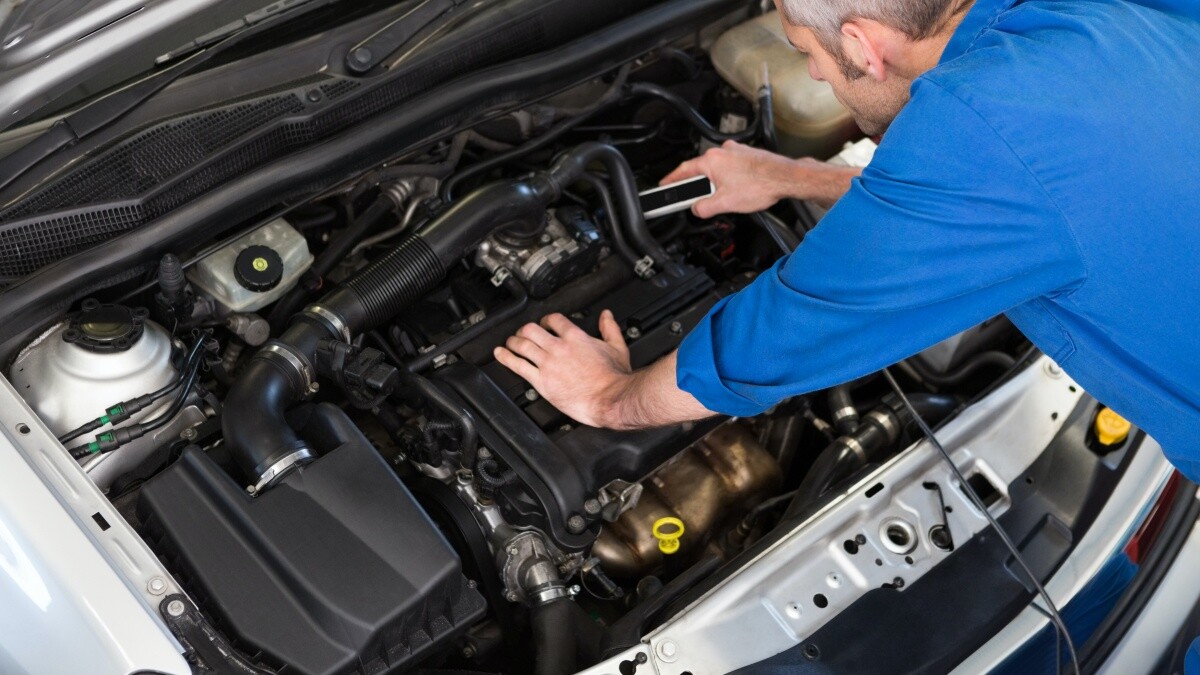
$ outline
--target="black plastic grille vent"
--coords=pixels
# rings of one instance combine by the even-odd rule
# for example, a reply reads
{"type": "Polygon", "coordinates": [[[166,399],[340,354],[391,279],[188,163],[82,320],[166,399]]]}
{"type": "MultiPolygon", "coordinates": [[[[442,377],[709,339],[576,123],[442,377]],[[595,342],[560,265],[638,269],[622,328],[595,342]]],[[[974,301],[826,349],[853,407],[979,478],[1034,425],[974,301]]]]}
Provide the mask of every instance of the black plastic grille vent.
{"type": "Polygon", "coordinates": [[[354,80],[338,80],[317,85],[330,102],[346,99],[307,119],[296,117],[305,110],[306,82],[290,82],[291,91],[243,101],[172,119],[133,132],[96,152],[91,158],[0,214],[0,284],[11,282],[68,255],[139,227],[243,173],[329,137],[467,72],[545,48],[546,33],[540,20],[530,19],[486,38],[471,40],[424,62],[413,63],[409,71],[376,88],[350,96],[365,86],[354,80]],[[138,205],[113,208],[112,202],[138,205]]]}
{"type": "Polygon", "coordinates": [[[171,120],[136,133],[111,147],[54,183],[0,215],[0,219],[9,220],[36,213],[111,200],[131,198],[151,190],[161,182],[177,175],[225,148],[234,140],[280,116],[302,110],[304,105],[295,94],[287,94],[171,120]]]}

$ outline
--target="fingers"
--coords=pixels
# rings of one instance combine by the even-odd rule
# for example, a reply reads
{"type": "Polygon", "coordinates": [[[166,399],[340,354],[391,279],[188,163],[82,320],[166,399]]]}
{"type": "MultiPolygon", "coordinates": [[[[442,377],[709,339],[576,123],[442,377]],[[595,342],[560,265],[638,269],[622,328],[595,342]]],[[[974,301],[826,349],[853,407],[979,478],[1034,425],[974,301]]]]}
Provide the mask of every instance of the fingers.
{"type": "Polygon", "coordinates": [[[620,328],[611,311],[606,309],[601,314],[599,322],[599,329],[603,340],[611,346],[620,350],[625,350],[626,346],[625,341],[620,328]]]}
{"type": "Polygon", "coordinates": [[[541,321],[541,325],[546,329],[550,330],[560,338],[576,337],[586,335],[584,331],[566,317],[560,313],[556,313],[545,316],[541,321]]]}
{"type": "Polygon", "coordinates": [[[703,174],[701,166],[702,157],[683,162],[676,169],[666,176],[660,181],[660,185],[665,185],[677,182],[698,176],[703,174]]]}
{"type": "Polygon", "coordinates": [[[509,337],[506,343],[506,347],[510,352],[531,362],[535,365],[541,365],[541,363],[546,356],[546,351],[531,340],[516,335],[509,337]]]}
{"type": "Polygon", "coordinates": [[[710,197],[701,200],[692,205],[692,211],[698,218],[707,219],[726,212],[728,209],[724,208],[722,204],[722,195],[718,193],[710,197]]]}
{"type": "Polygon", "coordinates": [[[503,347],[498,347],[494,349],[493,354],[496,360],[536,387],[539,372],[536,366],[524,359],[517,356],[507,349],[503,347]]]}
{"type": "Polygon", "coordinates": [[[544,350],[549,348],[553,341],[557,339],[554,335],[552,335],[543,327],[535,323],[530,323],[523,326],[517,331],[516,335],[530,341],[544,350]]]}

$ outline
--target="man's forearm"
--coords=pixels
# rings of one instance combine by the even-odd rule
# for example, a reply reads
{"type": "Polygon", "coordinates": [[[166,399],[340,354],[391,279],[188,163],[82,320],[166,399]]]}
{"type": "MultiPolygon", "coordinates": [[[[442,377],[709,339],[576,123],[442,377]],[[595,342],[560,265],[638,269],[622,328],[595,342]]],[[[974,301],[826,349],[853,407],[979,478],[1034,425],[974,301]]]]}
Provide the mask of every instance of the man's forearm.
{"type": "Polygon", "coordinates": [[[852,180],[861,174],[862,169],[831,164],[807,158],[794,160],[794,172],[788,184],[793,190],[782,197],[812,201],[823,208],[829,208],[849,190],[852,180]]]}
{"type": "Polygon", "coordinates": [[[694,396],[678,387],[676,380],[676,352],[672,352],[655,363],[631,374],[615,395],[605,418],[605,426],[620,429],[631,429],[661,426],[702,419],[717,414],[704,407],[694,396]]]}

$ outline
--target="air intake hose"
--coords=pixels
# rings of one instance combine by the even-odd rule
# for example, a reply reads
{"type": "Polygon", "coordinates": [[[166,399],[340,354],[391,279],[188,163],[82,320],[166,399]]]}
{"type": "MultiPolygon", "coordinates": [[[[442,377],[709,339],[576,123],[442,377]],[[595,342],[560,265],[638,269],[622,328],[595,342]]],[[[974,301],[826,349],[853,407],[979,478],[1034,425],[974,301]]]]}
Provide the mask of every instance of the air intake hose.
{"type": "Polygon", "coordinates": [[[610,146],[588,143],[564,154],[552,168],[523,180],[499,182],[481,188],[455,203],[453,207],[295,317],[292,324],[278,340],[272,340],[255,355],[227,395],[223,423],[224,440],[236,461],[260,491],[293,468],[313,459],[312,452],[285,421],[286,410],[316,391],[316,375],[312,365],[319,341],[330,337],[346,341],[393,318],[408,305],[441,283],[450,267],[460,261],[490,233],[501,227],[541,227],[548,207],[560,198],[563,188],[578,180],[593,159],[604,162],[613,178],[619,203],[626,218],[641,215],[631,171],[622,156],[610,146]]]}

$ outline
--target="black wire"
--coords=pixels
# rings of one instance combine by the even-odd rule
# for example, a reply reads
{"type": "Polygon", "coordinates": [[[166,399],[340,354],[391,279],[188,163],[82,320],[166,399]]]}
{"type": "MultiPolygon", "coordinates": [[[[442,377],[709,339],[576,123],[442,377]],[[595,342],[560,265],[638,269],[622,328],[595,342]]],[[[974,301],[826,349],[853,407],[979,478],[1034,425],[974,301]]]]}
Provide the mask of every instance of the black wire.
{"type": "MultiPolygon", "coordinates": [[[[172,381],[163,387],[149,394],[152,402],[157,400],[169,394],[180,386],[199,354],[204,340],[203,336],[198,336],[196,341],[186,357],[179,373],[172,381]]],[[[59,437],[59,442],[65,444],[89,432],[103,427],[104,423],[98,417],[59,437]]]]}
{"type": "MultiPolygon", "coordinates": [[[[890,385],[906,407],[919,427],[949,466],[965,493],[976,507],[985,517],[1030,581],[1045,604],[1052,624],[1065,641],[1072,665],[1072,672],[1076,675],[1081,673],[1076,648],[1057,607],[1014,543],[970,485],[950,455],[924,420],[918,413],[888,369],[882,371],[890,385]]],[[[1035,603],[1031,601],[1031,606],[1042,611],[1035,603]]]]}

